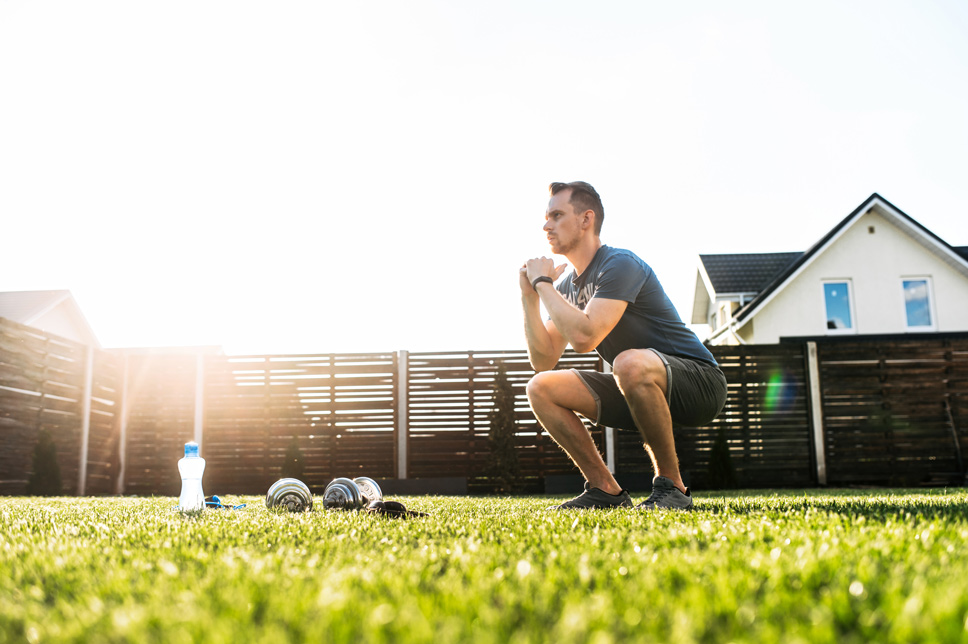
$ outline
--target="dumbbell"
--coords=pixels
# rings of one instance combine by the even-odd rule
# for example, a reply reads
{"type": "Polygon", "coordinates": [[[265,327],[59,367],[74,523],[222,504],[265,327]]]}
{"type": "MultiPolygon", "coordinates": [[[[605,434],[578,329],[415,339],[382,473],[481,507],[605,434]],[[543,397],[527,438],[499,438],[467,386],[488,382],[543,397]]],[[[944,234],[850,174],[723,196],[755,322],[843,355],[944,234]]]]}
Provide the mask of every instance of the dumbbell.
{"type": "Polygon", "coordinates": [[[359,477],[351,479],[341,477],[333,480],[326,486],[323,497],[323,506],[328,509],[361,509],[366,507],[374,501],[383,500],[382,491],[376,481],[367,477],[359,477]]]}
{"type": "Polygon", "coordinates": [[[266,504],[268,508],[280,507],[292,512],[311,511],[313,506],[313,497],[308,487],[300,480],[293,478],[284,478],[279,480],[270,487],[266,496],[266,504]]]}

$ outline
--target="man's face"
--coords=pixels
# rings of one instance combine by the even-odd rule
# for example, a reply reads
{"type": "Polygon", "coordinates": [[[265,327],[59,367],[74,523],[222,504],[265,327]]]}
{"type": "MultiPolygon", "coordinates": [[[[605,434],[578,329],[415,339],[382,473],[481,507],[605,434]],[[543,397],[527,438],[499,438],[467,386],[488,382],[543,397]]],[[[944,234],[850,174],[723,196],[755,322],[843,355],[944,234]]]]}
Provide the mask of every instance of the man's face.
{"type": "Polygon", "coordinates": [[[572,189],[565,189],[552,196],[546,214],[546,221],[543,227],[546,233],[553,254],[566,255],[578,245],[582,235],[582,215],[575,212],[574,208],[570,201],[572,189]]]}

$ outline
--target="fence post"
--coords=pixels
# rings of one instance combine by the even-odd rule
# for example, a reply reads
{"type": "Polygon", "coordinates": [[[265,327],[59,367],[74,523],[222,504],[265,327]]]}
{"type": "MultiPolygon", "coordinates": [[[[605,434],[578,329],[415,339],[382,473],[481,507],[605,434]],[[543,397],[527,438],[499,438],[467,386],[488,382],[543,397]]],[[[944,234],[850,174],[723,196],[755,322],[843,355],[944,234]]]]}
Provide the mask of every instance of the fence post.
{"type": "Polygon", "coordinates": [[[199,446],[199,453],[203,455],[202,448],[204,420],[204,387],[205,383],[204,364],[204,354],[198,353],[196,357],[196,377],[195,390],[194,413],[194,440],[199,446]]]}
{"type": "Polygon", "coordinates": [[[807,356],[809,391],[809,398],[811,409],[811,418],[813,441],[816,458],[817,479],[818,485],[827,485],[827,474],[825,452],[824,429],[822,411],[822,399],[817,348],[816,342],[807,342],[807,356]]]}
{"type": "Polygon", "coordinates": [[[398,414],[397,423],[397,448],[396,477],[400,479],[407,479],[408,451],[408,432],[409,418],[408,393],[409,389],[408,374],[408,350],[398,350],[397,397],[398,414]]]}
{"type": "Polygon", "coordinates": [[[92,403],[93,381],[93,371],[94,347],[87,345],[85,355],[84,382],[81,417],[81,429],[80,456],[78,472],[78,496],[84,496],[86,491],[87,465],[89,447],[90,419],[92,403]]]}
{"type": "Polygon", "coordinates": [[[616,473],[615,460],[615,432],[614,428],[605,426],[605,433],[606,462],[609,472],[614,475],[616,473]]]}
{"type": "Polygon", "coordinates": [[[129,355],[126,351],[123,355],[123,361],[119,407],[119,468],[118,477],[116,483],[116,493],[120,495],[124,495],[125,489],[126,463],[126,449],[127,429],[129,409],[128,397],[129,359],[129,355]]]}
{"type": "MultiPolygon", "coordinates": [[[[615,474],[616,470],[615,457],[615,430],[611,427],[605,427],[605,441],[606,463],[610,473],[615,474]]],[[[612,373],[611,365],[603,360],[601,360],[604,373],[612,373]]]]}

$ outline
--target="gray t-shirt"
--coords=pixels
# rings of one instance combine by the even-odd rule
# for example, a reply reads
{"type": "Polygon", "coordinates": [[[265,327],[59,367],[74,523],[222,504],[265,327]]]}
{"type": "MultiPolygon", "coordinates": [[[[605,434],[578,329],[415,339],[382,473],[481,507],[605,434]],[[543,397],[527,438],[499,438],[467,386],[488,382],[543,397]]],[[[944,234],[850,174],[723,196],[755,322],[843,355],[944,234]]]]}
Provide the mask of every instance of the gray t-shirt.
{"type": "Polygon", "coordinates": [[[650,266],[630,251],[602,245],[584,272],[578,277],[573,271],[557,285],[558,291],[570,302],[582,310],[593,297],[625,301],[629,304],[616,326],[595,349],[610,365],[617,355],[628,349],[654,349],[664,354],[703,361],[716,366],[716,360],[691,329],[684,324],[650,266]]]}

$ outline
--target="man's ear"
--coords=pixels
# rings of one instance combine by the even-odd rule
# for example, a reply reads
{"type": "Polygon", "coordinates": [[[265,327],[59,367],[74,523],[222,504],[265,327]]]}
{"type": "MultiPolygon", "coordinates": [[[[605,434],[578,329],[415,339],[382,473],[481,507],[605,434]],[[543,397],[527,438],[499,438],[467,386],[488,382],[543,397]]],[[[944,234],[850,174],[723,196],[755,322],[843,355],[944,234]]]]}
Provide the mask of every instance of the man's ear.
{"type": "Polygon", "coordinates": [[[589,210],[584,211],[582,224],[583,228],[588,228],[593,227],[595,219],[595,214],[593,210],[589,209],[589,210]]]}

